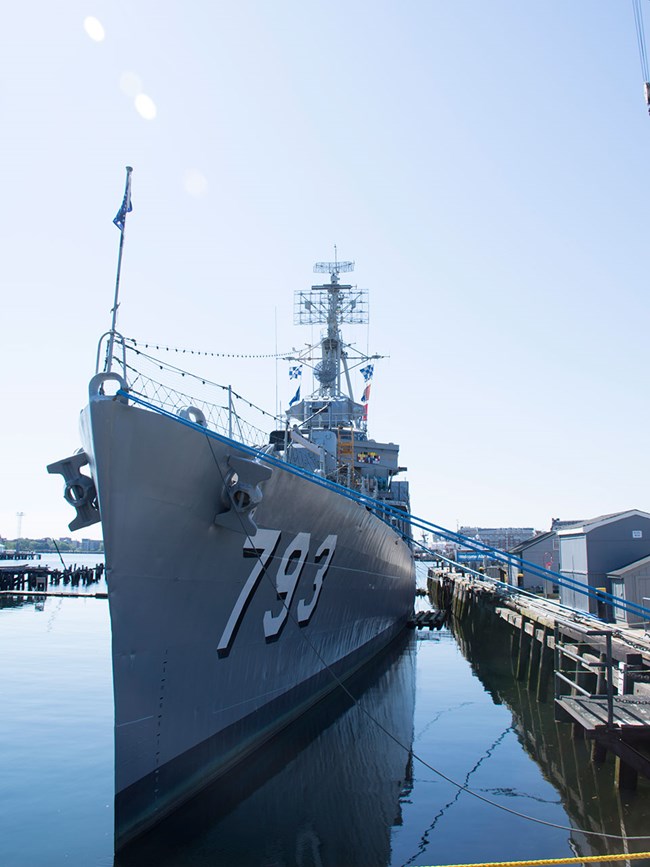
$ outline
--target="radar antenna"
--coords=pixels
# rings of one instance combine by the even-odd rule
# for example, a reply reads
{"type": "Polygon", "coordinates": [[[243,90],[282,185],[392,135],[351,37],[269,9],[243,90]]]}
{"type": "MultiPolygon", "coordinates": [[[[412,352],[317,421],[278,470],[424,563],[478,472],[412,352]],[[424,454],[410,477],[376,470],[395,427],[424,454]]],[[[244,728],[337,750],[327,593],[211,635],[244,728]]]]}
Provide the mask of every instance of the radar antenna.
{"type": "Polygon", "coordinates": [[[337,248],[334,244],[335,262],[316,262],[312,270],[316,273],[329,273],[333,284],[338,283],[338,276],[340,273],[353,271],[355,265],[354,261],[345,261],[339,262],[337,256],[337,248]]]}

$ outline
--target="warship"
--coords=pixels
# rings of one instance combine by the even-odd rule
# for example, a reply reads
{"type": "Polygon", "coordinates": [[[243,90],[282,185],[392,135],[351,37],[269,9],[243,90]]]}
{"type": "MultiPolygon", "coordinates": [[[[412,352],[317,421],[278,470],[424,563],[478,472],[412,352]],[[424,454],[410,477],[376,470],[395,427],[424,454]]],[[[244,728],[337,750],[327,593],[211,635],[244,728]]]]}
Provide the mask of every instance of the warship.
{"type": "Polygon", "coordinates": [[[373,361],[342,341],[341,325],[367,322],[367,291],[340,282],[340,274],[353,269],[351,261],[316,264],[330,281],[295,295],[295,322],[322,326],[318,343],[288,357],[297,389],[283,418],[259,411],[267,429],[250,421],[239,408],[258,409],[228,387],[188,374],[150,355],[149,346],[122,337],[113,326],[101,337],[87,404],[80,417],[81,449],[47,468],[64,476],[64,497],[78,512],[69,527],[74,531],[101,521],[111,622],[115,721],[115,767],[116,849],[148,829],[286,727],[391,642],[405,626],[414,608],[415,570],[409,520],[408,482],[393,479],[400,471],[397,445],[368,439],[366,407],[373,361]],[[315,391],[300,399],[301,373],[305,366],[313,371],[315,391]],[[364,396],[353,400],[351,372],[363,369],[364,396]],[[184,390],[162,382],[161,369],[184,390]]]}

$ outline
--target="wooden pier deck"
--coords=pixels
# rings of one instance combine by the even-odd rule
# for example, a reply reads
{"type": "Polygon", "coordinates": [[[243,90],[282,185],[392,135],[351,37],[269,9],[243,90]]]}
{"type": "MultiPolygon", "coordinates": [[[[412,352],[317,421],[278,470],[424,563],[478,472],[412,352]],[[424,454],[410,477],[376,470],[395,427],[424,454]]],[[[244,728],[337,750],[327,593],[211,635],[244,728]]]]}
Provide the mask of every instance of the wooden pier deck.
{"type": "Polygon", "coordinates": [[[572,724],[574,737],[585,737],[592,742],[591,757],[594,762],[602,762],[609,751],[616,757],[615,782],[620,788],[635,789],[638,773],[650,779],[650,637],[641,629],[610,623],[561,607],[554,601],[535,597],[476,576],[433,567],[429,569],[428,589],[432,602],[458,621],[477,617],[484,629],[493,628],[487,618],[511,627],[511,647],[514,678],[527,684],[539,701],[546,701],[548,684],[554,681],[555,720],[572,724]]]}
{"type": "Polygon", "coordinates": [[[612,700],[612,722],[610,723],[607,697],[599,696],[561,696],[556,699],[556,718],[562,715],[562,721],[579,723],[586,733],[603,733],[613,728],[622,735],[646,738],[650,727],[650,702],[633,695],[616,696],[612,700]]]}

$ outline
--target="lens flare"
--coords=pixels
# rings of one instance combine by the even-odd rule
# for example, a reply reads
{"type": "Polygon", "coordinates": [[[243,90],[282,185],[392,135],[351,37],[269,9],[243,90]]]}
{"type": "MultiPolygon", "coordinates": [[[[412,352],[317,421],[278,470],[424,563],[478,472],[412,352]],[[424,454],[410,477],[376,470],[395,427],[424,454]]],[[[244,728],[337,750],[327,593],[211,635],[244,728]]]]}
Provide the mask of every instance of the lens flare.
{"type": "Polygon", "coordinates": [[[153,120],[157,114],[156,106],[153,100],[147,95],[143,93],[139,93],[135,98],[134,103],[136,109],[143,118],[147,120],[153,120]]]}
{"type": "Polygon", "coordinates": [[[206,194],[208,185],[207,180],[203,173],[196,169],[188,169],[184,175],[183,183],[185,191],[190,195],[194,197],[199,198],[206,194]]]}
{"type": "Polygon", "coordinates": [[[103,26],[97,18],[89,16],[84,19],[83,26],[86,33],[93,41],[102,42],[105,37],[105,31],[103,26]]]}

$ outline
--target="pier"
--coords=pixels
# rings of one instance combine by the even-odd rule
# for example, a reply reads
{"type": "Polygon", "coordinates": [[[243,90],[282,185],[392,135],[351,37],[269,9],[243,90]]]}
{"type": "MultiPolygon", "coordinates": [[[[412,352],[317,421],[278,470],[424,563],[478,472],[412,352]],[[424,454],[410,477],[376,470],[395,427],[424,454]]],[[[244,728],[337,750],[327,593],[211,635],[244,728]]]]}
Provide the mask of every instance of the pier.
{"type": "Polygon", "coordinates": [[[58,587],[62,586],[72,588],[87,587],[100,581],[104,574],[105,568],[103,562],[93,567],[73,565],[69,567],[55,568],[28,563],[19,565],[15,564],[0,564],[0,596],[31,595],[88,595],[87,593],[79,594],[55,592],[48,591],[50,587],[58,587]]]}
{"type": "Polygon", "coordinates": [[[622,789],[635,789],[639,773],[650,780],[650,638],[643,628],[604,623],[591,616],[563,608],[551,600],[526,594],[501,583],[446,567],[431,566],[426,586],[433,605],[476,634],[504,623],[509,628],[513,676],[542,702],[548,701],[549,685],[554,684],[555,720],[572,725],[574,738],[585,738],[591,742],[591,762],[602,763],[610,752],[615,756],[615,784],[622,789]]]}
{"type": "Polygon", "coordinates": [[[18,560],[22,561],[27,560],[41,560],[41,554],[34,552],[10,551],[0,551],[0,560],[18,560]]]}

